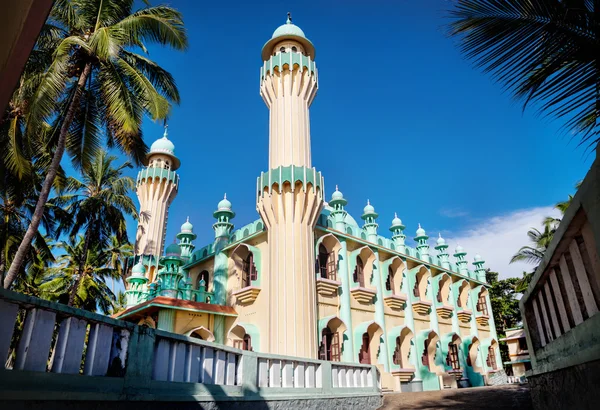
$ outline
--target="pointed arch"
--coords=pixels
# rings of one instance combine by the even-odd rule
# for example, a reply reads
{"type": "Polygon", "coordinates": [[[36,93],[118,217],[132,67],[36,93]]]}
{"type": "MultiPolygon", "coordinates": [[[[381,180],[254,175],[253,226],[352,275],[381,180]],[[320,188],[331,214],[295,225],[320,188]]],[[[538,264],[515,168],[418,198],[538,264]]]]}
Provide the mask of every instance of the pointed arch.
{"type": "Polygon", "coordinates": [[[233,250],[230,255],[229,273],[229,279],[233,281],[228,284],[230,289],[240,289],[249,286],[260,286],[261,258],[261,254],[259,249],[246,243],[239,243],[233,250]]]}
{"type": "Polygon", "coordinates": [[[398,366],[402,369],[415,369],[414,365],[410,363],[411,346],[414,342],[414,332],[406,326],[398,326],[391,329],[388,336],[389,344],[394,350],[392,358],[393,364],[398,366]]]}
{"type": "Polygon", "coordinates": [[[193,337],[210,342],[214,342],[215,340],[214,334],[209,330],[203,326],[199,326],[201,327],[194,328],[185,333],[185,335],[189,337],[193,337]]]}
{"type": "Polygon", "coordinates": [[[412,269],[415,273],[414,285],[413,290],[413,295],[421,300],[427,300],[427,293],[428,281],[431,276],[430,270],[424,265],[420,265],[412,269]]]}
{"type": "Polygon", "coordinates": [[[360,363],[371,364],[376,364],[381,342],[381,337],[383,334],[383,328],[375,321],[368,321],[360,324],[354,329],[355,345],[358,348],[357,357],[360,363]]]}
{"type": "Polygon", "coordinates": [[[465,355],[466,359],[466,364],[475,372],[479,373],[483,373],[483,369],[480,364],[478,360],[480,346],[481,344],[479,340],[476,336],[469,336],[463,340],[463,351],[465,355]]]}
{"type": "Polygon", "coordinates": [[[319,358],[322,360],[337,361],[341,361],[341,350],[343,342],[343,335],[347,328],[346,324],[337,316],[329,316],[319,320],[318,327],[320,339],[319,350],[319,358]]]}
{"type": "Polygon", "coordinates": [[[464,279],[460,279],[462,280],[457,281],[455,286],[457,286],[457,294],[458,294],[456,303],[459,308],[468,309],[468,302],[470,289],[470,285],[468,281],[464,279]]]}
{"type": "Polygon", "coordinates": [[[351,272],[353,272],[353,280],[355,284],[361,287],[372,288],[371,284],[371,280],[373,273],[373,266],[376,260],[376,256],[372,249],[368,246],[364,246],[351,252],[349,263],[351,272]]]}
{"type": "Polygon", "coordinates": [[[439,274],[437,284],[438,282],[438,291],[436,296],[438,303],[446,304],[450,295],[450,290],[452,282],[451,278],[448,274],[444,273],[440,275],[439,274]]]}
{"type": "Polygon", "coordinates": [[[423,342],[418,346],[417,353],[418,355],[417,360],[419,360],[421,365],[425,367],[429,372],[440,375],[444,373],[444,368],[440,365],[442,362],[441,358],[438,353],[438,345],[440,342],[440,337],[434,330],[430,329],[421,332],[419,339],[423,342]]]}
{"type": "Polygon", "coordinates": [[[341,246],[340,241],[333,234],[329,233],[317,239],[315,246],[316,246],[316,272],[318,277],[337,281],[339,253],[341,246]]]}
{"type": "Polygon", "coordinates": [[[394,256],[385,262],[383,266],[385,270],[384,272],[386,280],[386,291],[390,292],[394,295],[398,295],[404,293],[402,288],[403,284],[403,279],[404,273],[406,269],[406,264],[399,256],[394,256]]]}
{"type": "Polygon", "coordinates": [[[463,361],[461,351],[462,339],[458,333],[452,332],[443,336],[442,345],[441,344],[442,352],[442,357],[445,362],[445,366],[448,371],[457,371],[461,369],[463,361]]]}
{"type": "Polygon", "coordinates": [[[260,343],[260,333],[258,329],[255,325],[247,323],[237,322],[228,333],[228,339],[233,347],[240,348],[241,350],[256,351],[259,349],[260,343]]]}

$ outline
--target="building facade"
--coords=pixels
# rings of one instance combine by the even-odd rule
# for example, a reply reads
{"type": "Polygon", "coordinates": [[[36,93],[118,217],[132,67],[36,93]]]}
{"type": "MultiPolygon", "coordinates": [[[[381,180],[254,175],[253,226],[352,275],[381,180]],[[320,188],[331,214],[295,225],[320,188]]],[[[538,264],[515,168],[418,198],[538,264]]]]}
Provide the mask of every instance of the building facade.
{"type": "Polygon", "coordinates": [[[510,329],[506,329],[506,337],[498,340],[501,341],[505,341],[507,345],[509,354],[509,361],[504,362],[508,374],[525,381],[525,372],[531,370],[531,363],[526,338],[525,331],[522,326],[510,329]]]}
{"type": "Polygon", "coordinates": [[[432,249],[426,231],[419,225],[414,237],[415,247],[407,245],[405,224],[396,216],[390,221],[389,235],[383,235],[378,214],[368,200],[359,222],[346,211],[347,200],[337,186],[327,203],[323,175],[312,165],[309,108],[318,90],[318,72],[315,62],[315,47],[289,18],[263,47],[260,74],[260,93],[269,110],[269,168],[257,177],[256,201],[259,219],[234,231],[232,203],[225,197],[214,212],[214,242],[195,250],[193,226],[186,220],[177,236],[179,243],[169,245],[162,254],[168,209],[178,189],[179,176],[175,172],[179,165],[172,142],[165,136],[152,145],[145,168],[140,172],[137,181],[141,215],[136,247],[136,263],[127,281],[128,308],[119,317],[165,330],[249,350],[334,361],[372,363],[379,367],[383,388],[406,391],[432,390],[450,387],[484,385],[487,375],[502,368],[485,276],[484,261],[476,254],[470,271],[466,253],[459,245],[451,258],[447,243],[440,235],[432,249]]]}

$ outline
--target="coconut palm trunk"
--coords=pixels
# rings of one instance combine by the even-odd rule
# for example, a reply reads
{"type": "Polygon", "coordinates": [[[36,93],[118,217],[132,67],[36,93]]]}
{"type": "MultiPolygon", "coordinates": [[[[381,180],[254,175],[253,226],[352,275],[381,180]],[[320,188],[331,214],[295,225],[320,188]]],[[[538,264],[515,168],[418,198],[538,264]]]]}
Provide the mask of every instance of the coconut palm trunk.
{"type": "Polygon", "coordinates": [[[92,228],[95,224],[95,219],[90,223],[86,232],[83,251],[80,258],[77,276],[69,296],[68,306],[73,306],[73,305],[79,286],[83,279],[85,266],[88,258],[88,254],[92,235],[93,230],[92,228]]]}
{"type": "Polygon", "coordinates": [[[44,213],[44,208],[48,200],[49,195],[55,179],[57,175],[65,149],[68,131],[74,118],[84,90],[86,82],[91,71],[91,63],[87,63],[84,67],[77,83],[77,89],[70,103],[64,120],[61,126],[57,145],[49,168],[41,189],[39,198],[36,204],[35,210],[31,218],[31,222],[13,259],[10,267],[4,279],[4,287],[8,288],[15,279],[30,247],[36,235],[44,213]]]}

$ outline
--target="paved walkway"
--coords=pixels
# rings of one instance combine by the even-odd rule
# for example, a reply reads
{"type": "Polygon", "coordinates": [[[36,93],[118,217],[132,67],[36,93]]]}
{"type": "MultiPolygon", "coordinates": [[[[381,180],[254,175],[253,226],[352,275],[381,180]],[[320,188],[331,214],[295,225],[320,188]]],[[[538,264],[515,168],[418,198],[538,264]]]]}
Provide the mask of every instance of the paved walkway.
{"type": "Polygon", "coordinates": [[[384,395],[384,405],[381,409],[423,410],[446,409],[469,410],[506,410],[510,409],[533,410],[528,385],[504,385],[496,386],[448,390],[413,393],[392,393],[384,395]]]}

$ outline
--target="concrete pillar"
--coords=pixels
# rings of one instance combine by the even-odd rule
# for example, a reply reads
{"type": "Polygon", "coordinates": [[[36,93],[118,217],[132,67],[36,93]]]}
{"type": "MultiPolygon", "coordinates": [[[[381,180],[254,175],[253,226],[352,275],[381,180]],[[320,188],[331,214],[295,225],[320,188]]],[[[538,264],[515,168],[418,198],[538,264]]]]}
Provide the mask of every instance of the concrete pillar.
{"type": "Polygon", "coordinates": [[[345,238],[339,238],[341,245],[338,256],[338,276],[341,283],[342,293],[340,297],[340,319],[347,325],[347,331],[346,331],[348,339],[344,341],[343,346],[342,359],[346,362],[351,362],[355,361],[353,331],[351,311],[350,279],[348,271],[348,260],[349,256],[347,250],[347,243],[345,238]]]}

